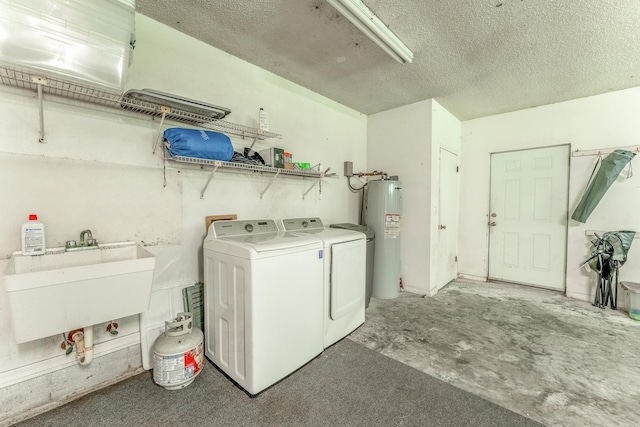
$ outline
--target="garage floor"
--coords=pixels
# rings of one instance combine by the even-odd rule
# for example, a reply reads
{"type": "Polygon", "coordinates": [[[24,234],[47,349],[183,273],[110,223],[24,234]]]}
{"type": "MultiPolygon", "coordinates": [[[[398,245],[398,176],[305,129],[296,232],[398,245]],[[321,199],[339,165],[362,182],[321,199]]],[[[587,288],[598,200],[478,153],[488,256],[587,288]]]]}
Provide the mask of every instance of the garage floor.
{"type": "Polygon", "coordinates": [[[517,285],[453,281],[432,298],[404,292],[394,300],[372,299],[366,312],[367,321],[349,338],[381,353],[549,426],[609,426],[636,425],[640,419],[640,324],[629,317],[624,310],[599,309],[586,302],[570,299],[556,292],[517,285]]]}

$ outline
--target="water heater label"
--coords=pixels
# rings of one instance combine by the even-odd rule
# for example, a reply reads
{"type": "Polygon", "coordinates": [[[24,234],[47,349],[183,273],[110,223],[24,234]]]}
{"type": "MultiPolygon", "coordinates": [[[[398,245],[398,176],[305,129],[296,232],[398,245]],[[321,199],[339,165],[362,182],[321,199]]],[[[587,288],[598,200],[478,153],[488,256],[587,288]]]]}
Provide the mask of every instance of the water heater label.
{"type": "Polygon", "coordinates": [[[384,238],[398,238],[400,235],[400,214],[394,214],[386,213],[385,217],[384,238]]]}

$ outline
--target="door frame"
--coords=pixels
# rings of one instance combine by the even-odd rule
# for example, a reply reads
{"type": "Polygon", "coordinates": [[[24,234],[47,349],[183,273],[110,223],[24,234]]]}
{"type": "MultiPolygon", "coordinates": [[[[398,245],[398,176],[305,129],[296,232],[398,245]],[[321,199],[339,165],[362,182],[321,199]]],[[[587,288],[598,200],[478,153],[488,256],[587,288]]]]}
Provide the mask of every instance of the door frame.
{"type": "MultiPolygon", "coordinates": [[[[441,216],[442,210],[442,193],[443,189],[442,182],[442,152],[445,151],[449,154],[455,157],[456,168],[459,168],[459,164],[460,154],[449,148],[440,146],[438,152],[438,191],[437,198],[438,209],[436,221],[436,226],[438,227],[445,222],[441,216]]],[[[456,189],[454,195],[455,209],[456,217],[447,219],[446,222],[449,224],[455,224],[455,235],[449,237],[450,241],[454,248],[456,259],[459,248],[458,242],[459,224],[459,194],[460,178],[456,169],[456,189]]],[[[438,283],[439,279],[445,275],[439,275],[437,271],[440,271],[441,265],[433,265],[433,261],[431,261],[431,268],[434,272],[430,286],[430,292],[434,294],[438,292],[449,282],[443,283],[438,283]]],[[[439,245],[440,234],[443,230],[437,229],[431,237],[435,236],[435,242],[436,252],[439,245]]],[[[455,280],[458,273],[457,259],[454,263],[451,280],[455,280]]],[[[444,261],[437,256],[432,260],[444,261]]]]}
{"type": "Polygon", "coordinates": [[[569,231],[570,209],[569,211],[570,191],[571,165],[571,144],[568,143],[543,146],[537,146],[518,149],[497,151],[489,153],[489,192],[488,211],[486,215],[487,221],[487,248],[486,275],[487,281],[494,282],[504,282],[539,288],[548,289],[566,293],[567,285],[566,281],[568,268],[567,258],[569,231]],[[563,146],[568,147],[567,170],[567,197],[565,209],[566,215],[566,223],[564,232],[565,238],[564,259],[565,257],[563,276],[564,274],[563,284],[563,288],[561,289],[529,283],[510,280],[508,281],[491,277],[490,272],[491,240],[490,235],[492,188],[493,184],[491,180],[492,173],[492,155],[499,154],[553,148],[563,146]]]}

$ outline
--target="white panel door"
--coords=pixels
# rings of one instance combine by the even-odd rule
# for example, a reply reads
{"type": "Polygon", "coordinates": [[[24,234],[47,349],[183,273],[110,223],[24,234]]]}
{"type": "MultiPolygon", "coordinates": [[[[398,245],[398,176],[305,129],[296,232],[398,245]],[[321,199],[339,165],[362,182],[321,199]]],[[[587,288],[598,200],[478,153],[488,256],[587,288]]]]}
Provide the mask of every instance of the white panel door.
{"type": "Polygon", "coordinates": [[[489,226],[489,278],[561,290],[565,289],[568,183],[569,173],[569,145],[553,147],[491,154],[491,192],[489,226]]]}
{"type": "Polygon", "coordinates": [[[457,155],[441,147],[439,162],[439,193],[438,198],[439,202],[438,215],[439,220],[437,234],[436,252],[434,258],[436,262],[431,265],[435,274],[435,284],[436,292],[456,277],[457,273],[457,265],[456,261],[458,228],[458,176],[457,155]]]}

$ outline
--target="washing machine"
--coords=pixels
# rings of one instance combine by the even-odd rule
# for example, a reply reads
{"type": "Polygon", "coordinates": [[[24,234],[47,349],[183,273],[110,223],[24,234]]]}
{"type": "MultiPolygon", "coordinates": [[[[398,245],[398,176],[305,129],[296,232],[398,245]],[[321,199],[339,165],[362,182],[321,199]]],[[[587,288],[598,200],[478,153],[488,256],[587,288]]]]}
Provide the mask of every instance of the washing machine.
{"type": "Polygon", "coordinates": [[[282,379],[313,359],[323,351],[323,281],[323,246],[319,239],[310,235],[292,235],[279,232],[274,220],[233,220],[212,222],[203,246],[204,262],[205,356],[250,394],[254,395],[282,379]]]}
{"type": "Polygon", "coordinates": [[[365,322],[366,256],[366,237],[364,233],[351,230],[329,228],[325,228],[320,218],[290,218],[281,220],[281,229],[290,235],[305,235],[321,239],[323,243],[324,261],[323,276],[324,290],[323,343],[325,349],[346,336],[365,322]]]}

